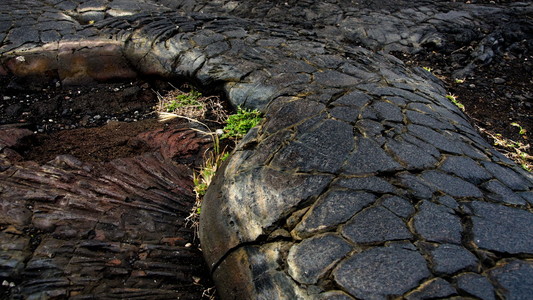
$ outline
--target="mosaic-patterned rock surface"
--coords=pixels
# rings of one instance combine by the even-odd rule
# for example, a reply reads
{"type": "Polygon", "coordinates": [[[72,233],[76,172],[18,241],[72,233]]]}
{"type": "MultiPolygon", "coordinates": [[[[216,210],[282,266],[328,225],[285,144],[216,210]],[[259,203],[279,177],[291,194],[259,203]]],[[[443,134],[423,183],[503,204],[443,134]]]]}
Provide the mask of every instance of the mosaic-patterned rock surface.
{"type": "Polygon", "coordinates": [[[222,299],[382,299],[399,296],[412,299],[464,296],[486,299],[526,299],[532,294],[533,252],[533,177],[500,154],[479,136],[464,114],[444,97],[446,92],[434,76],[420,69],[410,69],[386,51],[413,51],[425,45],[456,47],[463,40],[480,40],[471,64],[488,62],[500,47],[509,47],[533,26],[523,19],[533,12],[531,3],[516,3],[503,6],[470,5],[443,1],[376,2],[330,1],[125,1],[4,1],[0,6],[1,74],[17,74],[24,80],[41,79],[44,72],[66,84],[135,77],[139,74],[191,78],[200,84],[223,90],[232,104],[261,109],[265,114],[264,122],[248,134],[219,173],[204,200],[201,219],[201,245],[222,299]],[[516,36],[507,35],[510,27],[516,36]]]}

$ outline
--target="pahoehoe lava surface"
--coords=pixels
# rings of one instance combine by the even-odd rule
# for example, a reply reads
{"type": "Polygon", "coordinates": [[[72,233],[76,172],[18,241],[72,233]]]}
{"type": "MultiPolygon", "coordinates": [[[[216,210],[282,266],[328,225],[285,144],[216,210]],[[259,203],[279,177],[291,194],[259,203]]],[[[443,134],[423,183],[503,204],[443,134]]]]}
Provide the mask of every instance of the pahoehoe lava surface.
{"type": "MultiPolygon", "coordinates": [[[[72,1],[36,1],[4,1],[0,6],[0,75],[13,77],[15,84],[44,83],[55,80],[63,84],[80,84],[141,76],[185,78],[212,89],[224,91],[232,105],[263,110],[266,119],[242,140],[216,177],[205,198],[202,209],[200,238],[205,257],[222,299],[385,299],[392,296],[413,299],[454,297],[526,299],[533,293],[533,212],[533,176],[493,149],[477,132],[463,112],[445,98],[447,92],[433,75],[419,68],[410,68],[388,53],[393,50],[414,53],[421,48],[455,48],[476,40],[468,66],[456,74],[462,77],[478,65],[486,65],[510,49],[532,50],[532,3],[477,4],[442,1],[186,1],[72,1]]],[[[29,222],[48,230],[58,230],[60,243],[71,243],[68,228],[39,223],[39,218],[20,218],[16,227],[2,232],[3,252],[20,255],[17,261],[2,261],[3,274],[13,275],[31,269],[37,282],[55,281],[24,293],[30,297],[59,290],[65,295],[83,297],[83,284],[82,269],[65,270],[62,263],[40,260],[52,272],[41,273],[33,258],[61,252],[31,239],[31,233],[20,230],[29,222]],[[18,254],[24,243],[34,243],[39,252],[18,254]]],[[[129,290],[104,276],[90,279],[102,284],[94,293],[99,297],[125,296],[127,291],[138,292],[134,284],[129,290]]],[[[157,285],[157,296],[144,284],[138,297],[170,298],[177,285],[157,285]]],[[[32,198],[54,207],[66,202],[64,197],[40,191],[32,198]]],[[[1,214],[13,217],[28,215],[27,208],[9,209],[17,205],[5,205],[1,214]]],[[[84,172],[84,166],[63,157],[50,167],[65,166],[84,172]]],[[[113,246],[97,244],[95,238],[76,248],[81,251],[113,246]]],[[[24,175],[8,165],[2,176],[24,175]]],[[[5,187],[0,195],[6,199],[15,199],[5,187]]],[[[148,164],[162,162],[156,156],[148,164]]],[[[82,266],[92,267],[90,258],[82,266]]],[[[118,272],[112,276],[132,276],[118,272]]]]}

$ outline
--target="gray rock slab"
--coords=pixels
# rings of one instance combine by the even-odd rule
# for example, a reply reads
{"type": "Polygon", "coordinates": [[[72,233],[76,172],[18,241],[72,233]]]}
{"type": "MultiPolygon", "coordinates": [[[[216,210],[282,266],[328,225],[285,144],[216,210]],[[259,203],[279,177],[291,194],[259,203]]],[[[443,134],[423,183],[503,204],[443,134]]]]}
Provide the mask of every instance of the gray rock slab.
{"type": "Polygon", "coordinates": [[[283,149],[273,160],[271,164],[276,167],[284,169],[296,169],[299,171],[308,172],[313,171],[334,173],[341,167],[349,153],[353,148],[354,140],[351,126],[343,122],[332,120],[326,120],[313,129],[297,137],[296,141],[283,149]]]}
{"type": "Polygon", "coordinates": [[[267,132],[275,132],[279,130],[284,129],[319,114],[325,107],[325,105],[316,102],[306,101],[298,98],[284,97],[278,97],[269,104],[269,110],[265,117],[267,122],[263,125],[263,129],[267,132]]]}
{"type": "Polygon", "coordinates": [[[356,149],[349,157],[342,169],[348,174],[364,174],[378,172],[384,172],[400,170],[403,167],[390,156],[375,142],[367,138],[359,138],[356,143],[356,149]]]}
{"type": "Polygon", "coordinates": [[[503,289],[503,295],[505,299],[522,300],[530,299],[533,294],[533,262],[529,261],[516,260],[505,264],[502,266],[490,271],[490,275],[503,289]]]}
{"type": "MultiPolygon", "coordinates": [[[[245,241],[253,241],[267,230],[275,223],[279,221],[290,213],[290,207],[294,208],[314,195],[322,193],[333,177],[328,175],[298,175],[279,171],[267,168],[256,168],[248,171],[236,174],[233,182],[233,186],[224,191],[224,196],[219,195],[218,189],[212,189],[206,193],[204,200],[211,199],[203,202],[201,220],[201,237],[203,246],[207,247],[204,251],[210,265],[216,263],[228,250],[245,241]]],[[[225,170],[227,172],[240,166],[230,160],[225,170]]],[[[220,182],[215,182],[213,186],[217,186],[220,182]]]]}
{"type": "Polygon", "coordinates": [[[420,199],[424,199],[431,198],[435,190],[435,188],[427,183],[423,181],[419,177],[407,172],[397,174],[398,185],[404,188],[404,193],[410,196],[420,199]]]}
{"type": "Polygon", "coordinates": [[[455,210],[459,208],[459,205],[457,201],[453,198],[449,196],[442,196],[437,199],[438,203],[443,205],[447,207],[455,210]]]}
{"type": "Polygon", "coordinates": [[[337,181],[333,184],[336,185],[354,190],[360,190],[369,191],[377,193],[393,193],[395,189],[394,186],[387,181],[381,178],[374,176],[366,176],[368,177],[363,177],[343,178],[337,181]]]}
{"type": "Polygon", "coordinates": [[[358,91],[354,91],[349,93],[348,93],[340,97],[331,104],[333,105],[337,105],[350,106],[358,108],[360,108],[369,103],[372,98],[372,97],[368,95],[365,93],[358,91]]]}
{"type": "Polygon", "coordinates": [[[443,122],[434,116],[436,115],[427,114],[411,110],[407,110],[405,113],[407,120],[411,123],[430,127],[434,129],[453,129],[453,126],[448,123],[443,122]]]}
{"type": "Polygon", "coordinates": [[[378,118],[381,121],[385,121],[402,122],[403,120],[403,113],[402,113],[400,108],[396,105],[388,102],[382,101],[377,101],[373,103],[371,107],[377,112],[378,118]]]}
{"type": "Polygon", "coordinates": [[[448,134],[444,134],[423,126],[417,125],[408,125],[408,129],[411,134],[424,141],[432,145],[441,150],[451,153],[462,154],[462,151],[461,151],[457,141],[452,140],[452,137],[448,134]]]}
{"type": "Polygon", "coordinates": [[[377,207],[371,207],[363,210],[352,219],[344,225],[341,232],[348,239],[356,243],[369,243],[382,242],[396,240],[403,240],[412,238],[412,235],[403,220],[385,208],[379,206],[377,207]]]}
{"type": "Polygon", "coordinates": [[[341,73],[337,71],[331,71],[327,71],[314,73],[315,79],[318,84],[330,87],[335,87],[352,86],[360,83],[360,79],[341,73]]]}
{"type": "Polygon", "coordinates": [[[473,242],[479,247],[487,250],[512,254],[526,253],[531,255],[533,251],[533,220],[533,213],[521,209],[508,207],[501,205],[476,201],[470,204],[473,210],[472,222],[473,242]]]}
{"type": "Polygon", "coordinates": [[[402,218],[406,218],[411,215],[415,212],[413,205],[406,199],[401,197],[393,196],[386,196],[381,198],[383,207],[387,208],[389,210],[402,218]]]}
{"type": "Polygon", "coordinates": [[[474,185],[468,182],[457,177],[448,175],[444,173],[437,171],[424,171],[421,176],[425,181],[431,184],[439,190],[446,193],[451,196],[456,197],[482,197],[483,195],[479,189],[474,185]]]}
{"type": "Polygon", "coordinates": [[[526,190],[533,187],[533,181],[530,174],[529,176],[529,180],[524,176],[519,175],[516,171],[491,162],[484,162],[483,164],[486,169],[496,178],[513,190],[517,191],[521,191],[526,190]]]}
{"type": "Polygon", "coordinates": [[[528,201],[529,203],[533,205],[533,192],[531,191],[527,191],[529,192],[522,192],[517,194],[519,195],[524,199],[528,201]]]}
{"type": "Polygon", "coordinates": [[[409,300],[446,298],[457,294],[457,292],[451,284],[445,280],[441,278],[436,278],[424,283],[419,288],[405,296],[405,299],[409,300]]]}
{"type": "Polygon", "coordinates": [[[454,214],[453,210],[443,206],[438,205],[428,201],[424,201],[418,208],[418,210],[414,217],[414,227],[417,233],[421,235],[425,240],[438,242],[459,244],[461,241],[461,234],[462,230],[461,219],[454,214]]]}
{"type": "Polygon", "coordinates": [[[336,282],[348,292],[355,297],[363,299],[370,299],[385,298],[391,296],[399,296],[419,285],[421,281],[430,276],[425,260],[418,252],[399,248],[378,247],[356,254],[340,263],[333,273],[336,282]]]}
{"type": "Polygon", "coordinates": [[[465,180],[475,184],[478,184],[491,178],[493,176],[472,159],[467,157],[461,156],[448,156],[444,161],[440,167],[441,170],[455,175],[465,180]]]}
{"type": "Polygon", "coordinates": [[[430,251],[430,255],[434,272],[441,274],[452,274],[461,270],[468,270],[475,271],[478,263],[476,256],[462,246],[450,244],[442,244],[430,251]]]}
{"type": "Polygon", "coordinates": [[[287,259],[289,275],[300,283],[307,284],[314,284],[339,261],[345,257],[352,249],[352,246],[339,236],[334,234],[326,234],[312,237],[301,242],[291,247],[287,259]]]}
{"type": "Polygon", "coordinates": [[[298,285],[286,274],[278,269],[280,268],[278,262],[282,252],[287,250],[288,244],[284,243],[273,243],[260,246],[253,246],[241,247],[232,252],[213,272],[213,278],[217,285],[217,294],[223,299],[301,299],[307,297],[307,293],[298,287],[298,285]]]}
{"type": "Polygon", "coordinates": [[[487,278],[481,275],[474,273],[466,273],[456,276],[456,282],[458,289],[463,291],[471,295],[479,298],[485,300],[492,300],[496,299],[495,297],[494,288],[490,282],[487,278]]]}
{"type": "Polygon", "coordinates": [[[481,186],[488,192],[487,197],[492,200],[504,203],[511,204],[522,205],[526,204],[526,201],[516,193],[515,193],[509,188],[501,183],[497,180],[490,180],[481,186]]]}
{"type": "Polygon", "coordinates": [[[437,164],[437,159],[433,156],[428,153],[421,148],[408,142],[403,140],[393,139],[389,139],[385,145],[385,149],[386,149],[398,158],[398,160],[404,163],[407,169],[425,169],[433,167],[437,164]]]}
{"type": "Polygon", "coordinates": [[[338,190],[334,190],[328,192],[325,196],[321,197],[314,205],[304,216],[301,221],[292,232],[296,237],[304,237],[316,232],[319,232],[333,228],[348,220],[362,209],[375,201],[376,197],[370,193],[338,190]]]}
{"type": "Polygon", "coordinates": [[[330,113],[333,118],[339,119],[346,122],[355,122],[357,119],[360,113],[360,109],[352,107],[346,106],[336,106],[336,107],[331,108],[330,113]]]}

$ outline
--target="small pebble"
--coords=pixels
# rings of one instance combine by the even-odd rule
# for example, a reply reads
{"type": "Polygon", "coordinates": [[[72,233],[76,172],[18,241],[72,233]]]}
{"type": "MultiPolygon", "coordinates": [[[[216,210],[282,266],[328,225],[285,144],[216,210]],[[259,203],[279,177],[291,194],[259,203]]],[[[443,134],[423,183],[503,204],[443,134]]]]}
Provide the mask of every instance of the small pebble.
{"type": "Polygon", "coordinates": [[[505,83],[506,81],[505,79],[501,78],[495,78],[494,81],[494,83],[499,84],[505,83]]]}
{"type": "Polygon", "coordinates": [[[92,118],[96,120],[102,119],[101,118],[101,116],[100,115],[96,115],[92,118]]]}
{"type": "Polygon", "coordinates": [[[187,248],[191,247],[193,245],[190,243],[186,243],[185,246],[187,248]]]}
{"type": "Polygon", "coordinates": [[[8,96],[3,96],[3,100],[9,100],[12,98],[8,96]]]}

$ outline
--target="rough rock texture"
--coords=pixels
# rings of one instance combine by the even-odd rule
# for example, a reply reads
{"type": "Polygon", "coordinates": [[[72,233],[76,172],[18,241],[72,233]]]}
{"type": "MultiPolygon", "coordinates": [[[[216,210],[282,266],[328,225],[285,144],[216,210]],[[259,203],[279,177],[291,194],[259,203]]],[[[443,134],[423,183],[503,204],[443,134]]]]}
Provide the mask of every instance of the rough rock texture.
{"type": "MultiPolygon", "coordinates": [[[[2,227],[0,234],[0,276],[5,283],[3,288],[11,286],[9,293],[2,292],[2,297],[34,299],[90,297],[99,298],[163,298],[198,299],[204,290],[194,279],[203,272],[204,264],[197,247],[191,247],[195,234],[185,224],[193,199],[190,167],[177,164],[165,156],[166,150],[149,152],[139,156],[116,159],[109,162],[85,163],[70,155],[62,155],[43,165],[30,161],[22,161],[22,157],[10,148],[2,147],[0,151],[0,223],[2,227]]],[[[173,144],[175,153],[184,148],[201,153],[209,141],[192,130],[166,130],[171,140],[181,139],[181,144],[173,144]]],[[[28,134],[26,129],[0,129],[0,134],[4,139],[10,137],[12,147],[17,148],[28,134]]]]}
{"type": "MultiPolygon", "coordinates": [[[[479,40],[472,64],[487,64],[500,50],[521,42],[531,49],[531,3],[488,6],[436,1],[353,2],[349,1],[134,1],[134,6],[121,1],[4,1],[0,9],[2,21],[1,74],[15,74],[25,81],[45,73],[65,84],[131,77],[137,74],[190,78],[201,84],[224,90],[232,104],[263,110],[266,120],[246,136],[222,169],[204,199],[200,232],[204,254],[223,299],[382,299],[399,296],[415,299],[447,297],[457,295],[492,299],[496,296],[524,300],[530,294],[531,260],[533,254],[531,233],[533,176],[506,159],[479,136],[464,114],[443,96],[447,93],[436,78],[424,70],[407,68],[401,61],[385,53],[392,50],[415,51],[420,47],[460,47],[462,41],[479,40]],[[28,16],[28,8],[44,13],[28,16]]],[[[23,246],[28,240],[15,241],[9,251],[21,257],[10,265],[16,271],[29,263],[23,246]]],[[[60,201],[47,193],[38,197],[60,201]]],[[[17,215],[23,225],[25,209],[17,215]]],[[[49,229],[51,224],[39,225],[49,229]]]]}

